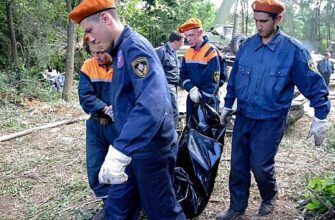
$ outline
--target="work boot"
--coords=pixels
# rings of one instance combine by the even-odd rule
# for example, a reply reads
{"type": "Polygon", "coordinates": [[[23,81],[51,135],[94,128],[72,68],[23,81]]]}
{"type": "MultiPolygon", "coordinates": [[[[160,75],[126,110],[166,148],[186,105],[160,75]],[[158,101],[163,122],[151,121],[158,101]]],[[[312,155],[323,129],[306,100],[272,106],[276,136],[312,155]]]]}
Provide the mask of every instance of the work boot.
{"type": "Polygon", "coordinates": [[[276,194],[273,198],[267,201],[262,201],[261,205],[260,206],[258,214],[262,216],[266,215],[270,213],[274,210],[277,198],[277,196],[276,194]]]}
{"type": "Polygon", "coordinates": [[[104,209],[103,209],[99,211],[92,216],[91,220],[104,220],[105,218],[104,209]]]}
{"type": "Polygon", "coordinates": [[[231,209],[229,209],[220,213],[219,214],[216,218],[218,220],[232,220],[244,214],[244,211],[235,211],[231,209]]]}

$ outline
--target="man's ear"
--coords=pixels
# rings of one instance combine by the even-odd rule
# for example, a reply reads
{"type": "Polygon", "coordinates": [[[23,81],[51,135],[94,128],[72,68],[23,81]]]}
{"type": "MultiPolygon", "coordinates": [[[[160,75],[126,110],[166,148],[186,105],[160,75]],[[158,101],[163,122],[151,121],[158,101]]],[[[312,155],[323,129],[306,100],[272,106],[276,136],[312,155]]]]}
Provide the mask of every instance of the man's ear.
{"type": "Polygon", "coordinates": [[[100,22],[104,23],[109,24],[111,20],[111,17],[109,13],[105,12],[101,12],[99,19],[100,22]]]}
{"type": "Polygon", "coordinates": [[[281,21],[283,17],[282,15],[277,15],[275,21],[276,19],[276,24],[279,24],[281,21]]]}

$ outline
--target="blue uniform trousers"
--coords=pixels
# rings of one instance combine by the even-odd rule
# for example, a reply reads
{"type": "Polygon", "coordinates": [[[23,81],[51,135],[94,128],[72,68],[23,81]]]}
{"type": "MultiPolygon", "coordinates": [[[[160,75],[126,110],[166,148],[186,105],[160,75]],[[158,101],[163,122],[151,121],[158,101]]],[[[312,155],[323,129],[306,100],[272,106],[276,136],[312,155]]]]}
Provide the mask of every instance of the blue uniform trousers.
{"type": "Polygon", "coordinates": [[[103,125],[96,121],[92,119],[88,119],[86,122],[86,155],[87,173],[88,177],[89,185],[95,194],[97,198],[107,198],[108,192],[110,188],[110,185],[104,184],[100,184],[98,180],[98,175],[103,162],[108,151],[109,145],[113,144],[113,142],[116,137],[117,132],[115,128],[114,123],[106,124],[108,125],[103,125]]]}
{"type": "MultiPolygon", "coordinates": [[[[189,119],[192,114],[193,116],[194,110],[196,103],[195,103],[191,100],[189,95],[187,96],[186,107],[186,121],[188,122],[189,119]]],[[[205,102],[212,107],[218,112],[219,112],[219,98],[216,94],[213,98],[205,98],[203,99],[204,101],[205,102]]]]}
{"type": "Polygon", "coordinates": [[[275,157],[286,126],[286,115],[277,118],[271,119],[258,120],[247,118],[242,114],[238,113],[236,117],[235,124],[233,131],[231,161],[231,168],[229,180],[230,200],[230,208],[236,211],[243,211],[247,208],[248,202],[251,177],[250,171],[252,170],[259,189],[262,200],[267,201],[273,198],[277,192],[277,188],[275,176],[275,157]]]}
{"type": "Polygon", "coordinates": [[[171,102],[173,113],[174,120],[176,128],[178,127],[178,117],[179,113],[177,101],[178,97],[177,92],[177,86],[172,84],[168,84],[170,97],[171,97],[171,102]]]}
{"type": "Polygon", "coordinates": [[[172,177],[176,159],[177,149],[177,145],[173,143],[173,147],[166,152],[162,152],[153,157],[146,159],[137,159],[133,157],[131,163],[127,166],[126,171],[128,178],[126,183],[111,186],[105,206],[105,220],[132,220],[138,219],[141,209],[143,208],[149,220],[163,220],[186,219],[181,207],[176,199],[174,190],[172,177]]]}

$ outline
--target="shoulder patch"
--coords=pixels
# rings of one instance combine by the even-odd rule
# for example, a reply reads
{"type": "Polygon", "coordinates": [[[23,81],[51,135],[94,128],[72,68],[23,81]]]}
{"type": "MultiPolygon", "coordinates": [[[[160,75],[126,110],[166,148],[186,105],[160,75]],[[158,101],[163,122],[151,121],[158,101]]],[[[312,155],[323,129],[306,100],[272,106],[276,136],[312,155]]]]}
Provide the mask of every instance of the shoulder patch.
{"type": "Polygon", "coordinates": [[[215,82],[219,82],[220,80],[220,72],[219,71],[215,71],[214,74],[214,80],[215,82]]]}
{"type": "Polygon", "coordinates": [[[308,65],[309,69],[310,69],[315,72],[318,72],[316,68],[313,60],[312,59],[311,57],[308,61],[308,65]]]}
{"type": "Polygon", "coordinates": [[[137,58],[131,62],[132,67],[136,75],[138,75],[140,77],[145,77],[147,75],[149,68],[148,61],[146,57],[139,57],[137,58]]]}

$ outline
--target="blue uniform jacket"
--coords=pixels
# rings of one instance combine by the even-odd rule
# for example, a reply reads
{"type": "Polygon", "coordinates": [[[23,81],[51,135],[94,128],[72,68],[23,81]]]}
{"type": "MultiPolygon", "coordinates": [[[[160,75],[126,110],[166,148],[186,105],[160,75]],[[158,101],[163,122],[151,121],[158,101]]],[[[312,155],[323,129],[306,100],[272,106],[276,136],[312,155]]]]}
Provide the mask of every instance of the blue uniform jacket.
{"type": "Polygon", "coordinates": [[[158,56],[162,64],[168,83],[173,85],[177,85],[179,81],[180,63],[179,59],[178,59],[176,54],[168,44],[169,43],[165,43],[165,44],[156,50],[158,56]]]}
{"type": "Polygon", "coordinates": [[[319,61],[317,67],[319,72],[323,74],[330,74],[328,75],[332,74],[334,69],[333,64],[330,60],[322,59],[323,60],[319,61]]]}
{"type": "Polygon", "coordinates": [[[186,50],[184,58],[182,62],[180,73],[181,82],[185,90],[189,91],[194,86],[198,87],[204,99],[209,98],[213,98],[216,94],[218,90],[219,86],[221,71],[219,54],[214,46],[208,43],[208,39],[206,36],[202,45],[198,50],[192,47],[186,50]]]}
{"type": "Polygon", "coordinates": [[[295,85],[305,97],[310,100],[310,106],[315,108],[315,116],[320,119],[325,119],[330,110],[330,102],[328,98],[328,90],[320,74],[318,74],[310,55],[300,42],[293,38],[288,36],[278,29],[277,33],[267,45],[263,44],[261,38],[258,33],[247,39],[242,45],[238,53],[229,78],[225,100],[225,107],[232,108],[235,98],[237,98],[238,110],[248,118],[257,119],[265,119],[278,117],[288,112],[293,98],[295,85]]]}
{"type": "Polygon", "coordinates": [[[150,42],[127,26],[126,26],[111,52],[113,59],[112,102],[114,113],[116,128],[119,134],[113,145],[116,149],[131,157],[150,157],[156,153],[161,153],[176,137],[169,93],[166,80],[162,66],[156,53],[150,42]]]}
{"type": "Polygon", "coordinates": [[[111,81],[113,72],[112,69],[107,70],[105,67],[99,65],[95,58],[87,59],[82,66],[79,76],[79,83],[78,87],[79,99],[81,105],[84,111],[88,114],[105,117],[107,116],[100,111],[106,106],[109,106],[111,103],[111,81]]]}

